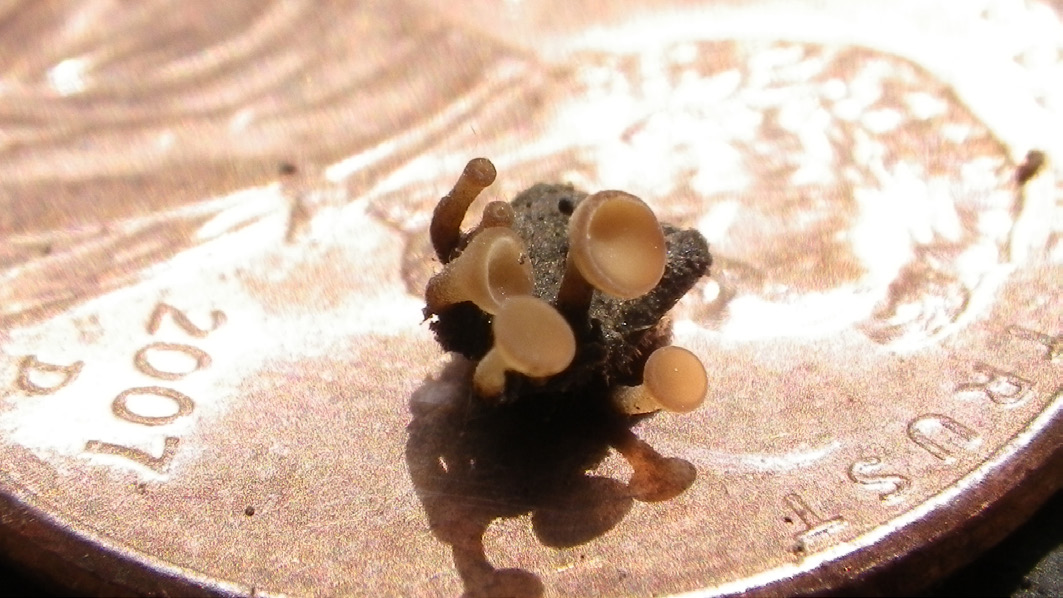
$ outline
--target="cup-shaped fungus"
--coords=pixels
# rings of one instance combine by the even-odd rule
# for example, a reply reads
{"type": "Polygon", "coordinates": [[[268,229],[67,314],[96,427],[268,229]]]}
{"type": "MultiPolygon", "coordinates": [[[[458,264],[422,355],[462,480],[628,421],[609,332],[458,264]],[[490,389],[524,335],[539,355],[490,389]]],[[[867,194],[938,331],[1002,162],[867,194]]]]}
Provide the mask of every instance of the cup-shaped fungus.
{"type": "Polygon", "coordinates": [[[601,191],[583,200],[572,213],[569,223],[569,252],[558,298],[558,307],[570,314],[585,312],[590,304],[592,287],[614,298],[626,300],[642,296],[654,288],[661,280],[667,261],[666,243],[661,226],[649,206],[636,196],[620,191],[601,191]]]}
{"type": "Polygon", "coordinates": [[[473,378],[474,386],[478,394],[485,397],[496,397],[502,394],[506,384],[505,375],[507,371],[514,371],[534,379],[548,377],[563,371],[572,363],[576,349],[574,333],[568,323],[555,308],[548,303],[534,296],[517,296],[506,300],[494,316],[492,326],[494,345],[476,367],[473,378]]]}
{"type": "Polygon", "coordinates": [[[449,262],[452,254],[461,240],[460,226],[469,207],[483,189],[492,184],[496,177],[496,170],[493,164],[485,158],[476,158],[469,161],[452,190],[440,200],[433,213],[429,231],[431,241],[439,259],[444,263],[449,262]]]}
{"type": "Polygon", "coordinates": [[[447,306],[466,301],[470,301],[489,314],[497,313],[502,303],[509,297],[530,294],[533,289],[533,277],[531,264],[525,255],[525,247],[521,237],[511,229],[503,227],[493,227],[479,232],[461,254],[447,265],[441,272],[430,279],[425,292],[426,316],[437,313],[447,306]]]}
{"type": "MultiPolygon", "coordinates": [[[[481,222],[469,231],[459,229],[475,197],[495,179],[495,169],[486,158],[470,160],[451,192],[439,202],[430,225],[431,242],[445,267],[427,283],[423,313],[442,348],[482,362],[474,375],[478,392],[486,398],[506,394],[506,402],[541,396],[600,396],[598,385],[628,379],[653,349],[667,343],[668,326],[655,325],[708,271],[712,260],[705,239],[695,230],[661,225],[648,206],[637,197],[620,191],[604,191],[590,195],[568,184],[537,183],[507,202],[486,202],[481,222]],[[525,342],[513,342],[507,321],[516,316],[499,313],[511,301],[513,310],[543,314],[526,333],[525,342]],[[539,367],[533,358],[551,356],[560,339],[569,352],[552,368],[539,367]],[[572,349],[572,336],[579,338],[580,351],[572,349]]],[[[626,406],[614,407],[619,410],[655,410],[631,393],[626,406]]]]}
{"type": "Polygon", "coordinates": [[[675,346],[665,346],[654,351],[647,360],[644,368],[642,385],[634,387],[621,387],[613,396],[614,403],[621,412],[629,414],[637,414],[648,413],[662,409],[674,412],[685,413],[694,410],[703,403],[707,389],[707,374],[701,361],[691,351],[675,346]]]}

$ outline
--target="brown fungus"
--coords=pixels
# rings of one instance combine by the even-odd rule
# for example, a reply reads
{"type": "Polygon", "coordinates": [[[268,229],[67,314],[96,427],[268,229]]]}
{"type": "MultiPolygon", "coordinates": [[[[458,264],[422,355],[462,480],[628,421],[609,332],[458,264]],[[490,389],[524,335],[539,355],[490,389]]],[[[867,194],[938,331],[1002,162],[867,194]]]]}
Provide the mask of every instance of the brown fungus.
{"type": "Polygon", "coordinates": [[[505,373],[510,370],[534,379],[542,379],[559,373],[571,365],[576,349],[575,339],[572,329],[554,307],[540,299],[530,296],[518,296],[506,300],[495,315],[492,327],[494,339],[494,345],[477,366],[473,377],[474,387],[482,397],[498,397],[505,389],[505,373]]]}
{"type": "Polygon", "coordinates": [[[629,414],[639,414],[648,413],[662,409],[673,412],[684,413],[694,410],[703,403],[707,389],[707,374],[701,361],[691,352],[683,348],[672,346],[665,346],[654,351],[647,360],[645,365],[642,384],[634,387],[621,387],[613,394],[613,401],[619,411],[629,414]]]}
{"type": "Polygon", "coordinates": [[[664,234],[656,217],[648,206],[636,196],[620,191],[603,191],[587,197],[573,211],[569,225],[569,253],[557,300],[560,308],[567,313],[578,315],[588,311],[592,294],[592,287],[614,298],[627,300],[645,295],[660,282],[667,260],[664,234]]]}
{"type": "Polygon", "coordinates": [[[670,342],[667,312],[704,276],[712,263],[706,240],[698,231],[660,223],[644,201],[623,191],[605,191],[589,195],[568,185],[538,183],[506,203],[493,202],[484,209],[483,221],[465,235],[458,228],[473,198],[494,179],[494,169],[486,159],[471,160],[452,191],[436,209],[430,229],[433,244],[446,266],[427,286],[425,314],[441,347],[481,362],[473,376],[477,393],[507,403],[533,395],[587,399],[615,412],[630,413],[630,409],[611,402],[609,388],[642,380],[648,355],[670,342]],[[526,365],[542,350],[544,359],[552,357],[552,348],[571,342],[573,352],[556,371],[526,365]],[[526,322],[524,341],[513,343],[513,335],[501,339],[502,330],[518,329],[516,321],[526,322]],[[512,302],[512,309],[541,315],[537,319],[501,313],[512,302]]]}
{"type": "Polygon", "coordinates": [[[477,236],[482,231],[489,228],[500,227],[512,228],[515,216],[513,208],[509,203],[501,201],[491,201],[484,208],[481,217],[481,222],[464,237],[466,243],[477,236]]]}
{"type": "Polygon", "coordinates": [[[429,231],[434,250],[443,263],[449,262],[461,239],[460,226],[470,205],[484,189],[492,184],[496,177],[496,170],[493,164],[485,158],[476,158],[469,162],[451,191],[441,199],[434,211],[429,231]]]}
{"type": "Polygon", "coordinates": [[[532,269],[526,257],[522,238],[510,229],[503,227],[492,227],[478,233],[461,254],[447,265],[444,270],[430,279],[425,292],[426,305],[425,316],[436,314],[451,305],[467,301],[471,302],[488,314],[495,314],[508,296],[530,294],[533,288],[532,269]]]}
{"type": "Polygon", "coordinates": [[[507,227],[511,227],[514,219],[514,211],[512,207],[509,203],[501,201],[491,201],[484,208],[479,229],[502,226],[507,227]]]}

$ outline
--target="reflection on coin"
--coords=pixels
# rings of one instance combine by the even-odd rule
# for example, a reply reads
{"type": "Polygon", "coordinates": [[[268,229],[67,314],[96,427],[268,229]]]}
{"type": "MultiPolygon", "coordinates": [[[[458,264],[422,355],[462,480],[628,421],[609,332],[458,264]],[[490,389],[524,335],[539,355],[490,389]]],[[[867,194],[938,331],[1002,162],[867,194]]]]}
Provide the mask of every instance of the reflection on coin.
{"type": "Polygon", "coordinates": [[[74,575],[85,588],[281,594],[546,595],[795,592],[857,586],[902,589],[922,585],[963,558],[948,542],[988,543],[1060,485],[1063,238],[1056,185],[1062,82],[1059,17],[1038,3],[969,9],[923,1],[913,22],[890,3],[861,2],[862,12],[814,3],[686,6],[672,2],[569,20],[549,2],[524,2],[454,17],[388,3],[266,3],[193,9],[161,0],[122,9],[94,1],[63,9],[31,3],[6,9],[0,66],[0,367],[0,507],[8,552],[53,575],[74,575]],[[625,432],[578,421],[510,420],[468,405],[468,364],[441,353],[421,319],[428,214],[469,157],[484,154],[499,164],[499,179],[487,195],[506,199],[538,180],[637,192],[669,221],[703,230],[719,259],[708,279],[674,311],[676,340],[708,364],[712,386],[705,409],[683,418],[658,415],[625,432]],[[1015,175],[1029,149],[1048,157],[1037,172],[1015,175]],[[492,20],[514,27],[509,39],[484,26],[492,20]]]}

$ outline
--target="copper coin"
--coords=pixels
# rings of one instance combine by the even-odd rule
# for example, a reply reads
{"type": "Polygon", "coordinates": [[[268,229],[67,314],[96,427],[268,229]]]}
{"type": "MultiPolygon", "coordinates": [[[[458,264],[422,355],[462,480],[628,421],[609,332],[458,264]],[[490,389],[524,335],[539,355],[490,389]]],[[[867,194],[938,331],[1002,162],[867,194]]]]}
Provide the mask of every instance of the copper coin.
{"type": "Polygon", "coordinates": [[[1005,533],[1062,484],[1063,234],[1057,180],[1063,148],[1063,27],[1055,10],[1042,3],[828,2],[474,3],[442,15],[429,3],[351,2],[178,3],[10,3],[0,10],[0,205],[0,548],[22,563],[86,592],[242,594],[513,595],[787,594],[848,589],[904,591],[927,583],[1005,533]],[[500,175],[485,199],[506,199],[539,180],[636,193],[668,221],[702,230],[716,257],[713,273],[674,310],[675,343],[693,351],[709,366],[710,392],[704,408],[685,416],[657,415],[618,437],[559,421],[541,429],[469,416],[467,363],[439,351],[421,317],[423,281],[438,267],[427,252],[427,216],[467,160],[479,154],[495,160],[500,175]]]}

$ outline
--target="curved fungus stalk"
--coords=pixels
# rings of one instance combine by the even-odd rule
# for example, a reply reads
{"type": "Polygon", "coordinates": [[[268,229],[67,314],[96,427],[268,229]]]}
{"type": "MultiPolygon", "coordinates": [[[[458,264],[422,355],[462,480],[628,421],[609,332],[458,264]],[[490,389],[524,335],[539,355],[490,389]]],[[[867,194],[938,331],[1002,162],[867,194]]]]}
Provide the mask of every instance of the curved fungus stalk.
{"type": "Polygon", "coordinates": [[[629,300],[644,295],[657,286],[663,276],[667,260],[665,240],[661,226],[649,206],[637,197],[622,191],[603,191],[592,195],[582,201],[572,214],[569,225],[569,251],[565,272],[558,295],[558,305],[564,312],[578,315],[586,312],[590,304],[593,288],[617,299],[629,300]]]}
{"type": "Polygon", "coordinates": [[[575,338],[571,327],[553,306],[538,298],[530,296],[518,296],[506,300],[495,315],[492,326],[495,344],[476,367],[473,378],[474,388],[482,397],[497,397],[505,390],[505,375],[507,371],[514,371],[533,379],[542,379],[561,372],[571,364],[576,352],[575,338]]]}
{"type": "Polygon", "coordinates": [[[630,414],[639,414],[650,413],[661,409],[678,413],[686,413],[694,410],[703,403],[707,390],[707,375],[701,360],[688,350],[674,346],[665,346],[654,351],[646,361],[643,376],[643,384],[635,387],[620,387],[613,396],[613,403],[620,412],[630,414]]]}
{"type": "Polygon", "coordinates": [[[493,183],[496,177],[496,170],[493,164],[485,158],[475,158],[469,162],[451,191],[441,199],[434,210],[429,230],[431,242],[438,257],[445,264],[449,262],[461,239],[460,226],[469,207],[482,191],[493,183]]]}
{"type": "Polygon", "coordinates": [[[445,266],[444,270],[430,279],[425,292],[426,305],[425,316],[437,314],[450,305],[467,301],[471,302],[488,314],[496,314],[507,297],[530,294],[533,289],[533,275],[531,265],[526,258],[524,244],[520,236],[509,228],[493,227],[484,230],[476,235],[460,255],[445,266]]]}
{"type": "Polygon", "coordinates": [[[637,379],[645,364],[643,386],[617,390],[610,408],[625,414],[643,413],[663,408],[680,412],[692,409],[704,399],[705,373],[696,357],[681,349],[665,347],[670,337],[666,314],[708,271],[711,261],[707,243],[698,231],[661,224],[647,204],[630,193],[610,190],[589,195],[568,185],[536,184],[508,202],[491,202],[485,207],[481,222],[465,235],[459,227],[471,202],[495,179],[495,167],[483,157],[470,161],[452,190],[437,206],[430,227],[431,242],[445,266],[426,286],[424,312],[441,347],[478,362],[473,378],[475,391],[483,398],[503,397],[502,403],[537,394],[609,402],[609,390],[617,380],[637,379]],[[668,368],[682,372],[677,378],[668,368]]]}

